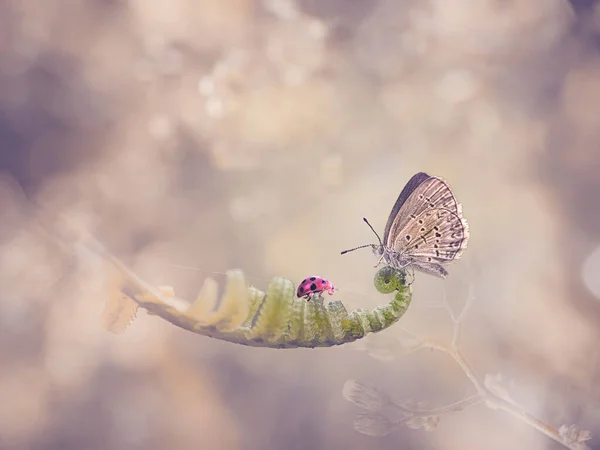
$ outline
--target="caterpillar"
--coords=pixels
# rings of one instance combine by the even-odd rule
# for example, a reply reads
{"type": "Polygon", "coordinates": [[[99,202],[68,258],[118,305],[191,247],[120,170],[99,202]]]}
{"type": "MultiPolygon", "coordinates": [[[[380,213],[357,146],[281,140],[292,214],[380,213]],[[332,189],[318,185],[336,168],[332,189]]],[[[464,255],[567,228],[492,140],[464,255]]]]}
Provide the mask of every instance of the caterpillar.
{"type": "Polygon", "coordinates": [[[227,281],[219,303],[217,282],[211,278],[206,279],[196,300],[190,304],[176,297],[172,287],[155,287],[140,278],[120,261],[96,243],[93,247],[94,252],[101,254],[115,269],[118,276],[107,301],[103,315],[105,328],[116,333],[122,332],[133,320],[139,307],[146,309],[149,314],[158,316],[176,326],[204,336],[246,346],[275,348],[279,349],[329,347],[356,341],[369,333],[379,332],[397,322],[409,307],[412,296],[411,288],[406,282],[406,272],[385,265],[375,273],[374,282],[376,289],[383,294],[396,293],[390,302],[371,310],[361,308],[348,312],[341,301],[335,301],[325,304],[321,301],[307,301],[297,298],[293,282],[281,277],[274,277],[265,292],[248,285],[243,272],[239,270],[227,271],[227,281]]]}

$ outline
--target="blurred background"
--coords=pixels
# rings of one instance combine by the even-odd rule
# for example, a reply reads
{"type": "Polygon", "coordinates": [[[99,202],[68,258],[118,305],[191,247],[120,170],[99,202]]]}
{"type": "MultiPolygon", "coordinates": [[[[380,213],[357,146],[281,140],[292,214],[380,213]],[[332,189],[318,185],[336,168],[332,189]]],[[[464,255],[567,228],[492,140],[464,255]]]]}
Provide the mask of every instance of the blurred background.
{"type": "Polygon", "coordinates": [[[361,219],[365,215],[381,234],[395,199],[408,179],[419,170],[446,178],[460,200],[471,227],[470,246],[445,281],[417,273],[413,302],[400,325],[424,337],[450,342],[451,322],[442,309],[429,307],[446,295],[459,310],[471,285],[477,296],[465,324],[460,348],[479,375],[500,372],[516,381],[512,398],[553,427],[575,423],[600,437],[600,9],[597,1],[535,0],[423,1],[367,0],[63,0],[59,2],[0,0],[0,449],[9,449],[417,449],[554,449],[560,446],[512,417],[481,405],[443,418],[433,433],[402,427],[380,440],[357,433],[352,424],[358,408],[342,399],[342,386],[349,377],[375,382],[398,400],[410,398],[440,407],[473,394],[473,388],[451,358],[430,351],[404,355],[395,340],[396,328],[340,348],[284,350],[246,348],[190,334],[143,312],[123,335],[112,335],[100,327],[106,282],[101,263],[62,249],[37,225],[34,200],[91,232],[149,283],[172,285],[181,297],[193,299],[209,272],[240,268],[263,290],[273,275],[298,281],[312,274],[327,277],[340,289],[335,295],[349,308],[372,307],[387,301],[372,285],[376,259],[368,249],[342,256],[340,250],[376,241],[361,219]]]}

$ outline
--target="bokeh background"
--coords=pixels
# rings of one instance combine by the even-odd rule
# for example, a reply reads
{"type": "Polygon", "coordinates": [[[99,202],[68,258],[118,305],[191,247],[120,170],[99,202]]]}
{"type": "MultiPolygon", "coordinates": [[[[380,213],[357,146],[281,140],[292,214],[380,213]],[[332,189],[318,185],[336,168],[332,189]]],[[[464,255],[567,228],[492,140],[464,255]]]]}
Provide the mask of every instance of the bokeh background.
{"type": "Polygon", "coordinates": [[[38,225],[32,201],[45,205],[93,234],[151,284],[172,284],[179,295],[193,299],[206,275],[241,267],[261,289],[277,274],[298,281],[313,273],[332,279],[347,307],[373,307],[388,300],[372,288],[375,258],[368,249],[340,257],[340,250],[376,240],[361,219],[365,215],[381,232],[398,193],[411,175],[421,170],[446,178],[462,203],[471,227],[470,247],[445,281],[417,274],[413,303],[400,325],[418,334],[443,341],[451,339],[451,324],[443,309],[430,307],[445,295],[459,309],[471,285],[477,296],[466,322],[460,347],[479,375],[500,372],[516,381],[513,396],[525,409],[556,427],[574,423],[593,432],[592,448],[600,448],[600,35],[600,4],[591,0],[406,0],[60,0],[1,0],[0,7],[0,449],[201,449],[552,449],[560,446],[504,413],[481,406],[443,417],[433,433],[401,427],[380,440],[359,434],[352,424],[358,408],[341,398],[343,381],[355,377],[378,384],[398,400],[413,398],[439,407],[473,394],[473,388],[451,359],[431,351],[404,355],[395,338],[395,327],[364,342],[318,350],[276,350],[247,348],[203,338],[141,313],[125,334],[114,336],[99,324],[106,278],[100,263],[60,247],[38,225]]]}

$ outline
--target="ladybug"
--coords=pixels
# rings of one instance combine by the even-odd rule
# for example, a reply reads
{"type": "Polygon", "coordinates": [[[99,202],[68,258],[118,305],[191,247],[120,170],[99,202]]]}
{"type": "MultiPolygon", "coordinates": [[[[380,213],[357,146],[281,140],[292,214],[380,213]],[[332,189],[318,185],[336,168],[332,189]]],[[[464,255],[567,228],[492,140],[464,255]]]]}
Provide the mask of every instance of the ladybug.
{"type": "Polygon", "coordinates": [[[327,291],[332,296],[335,290],[335,286],[329,281],[319,276],[310,276],[312,277],[305,278],[299,285],[297,289],[297,297],[305,297],[309,302],[311,298],[316,295],[320,297],[322,292],[327,291]]]}

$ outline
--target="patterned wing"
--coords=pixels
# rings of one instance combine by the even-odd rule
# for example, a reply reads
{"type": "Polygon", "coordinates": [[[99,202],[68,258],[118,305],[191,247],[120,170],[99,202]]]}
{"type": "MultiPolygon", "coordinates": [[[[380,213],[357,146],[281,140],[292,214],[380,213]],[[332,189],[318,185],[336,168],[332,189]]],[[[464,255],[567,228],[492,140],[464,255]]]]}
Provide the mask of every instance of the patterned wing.
{"type": "Polygon", "coordinates": [[[383,242],[387,243],[389,234],[395,219],[398,218],[398,213],[406,201],[418,186],[431,177],[427,173],[421,172],[416,174],[407,182],[397,199],[388,218],[384,233],[383,242]]]}
{"type": "MultiPolygon", "coordinates": [[[[462,208],[447,183],[440,177],[429,177],[418,184],[408,196],[402,207],[401,206],[393,220],[390,216],[391,223],[389,233],[384,239],[384,244],[396,251],[400,251],[406,242],[397,239],[400,234],[407,234],[403,232],[414,226],[420,228],[421,223],[415,222],[419,216],[427,210],[444,209],[462,218],[462,208]],[[399,248],[394,246],[398,243],[402,244],[399,248]]],[[[411,181],[414,179],[420,174],[416,174],[411,181]]]]}
{"type": "Polygon", "coordinates": [[[439,208],[426,210],[409,222],[405,228],[400,230],[393,244],[395,248],[403,248],[402,253],[411,260],[432,263],[444,264],[460,258],[467,246],[469,237],[469,230],[467,221],[460,215],[448,209],[439,208]]]}

